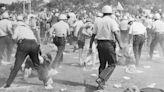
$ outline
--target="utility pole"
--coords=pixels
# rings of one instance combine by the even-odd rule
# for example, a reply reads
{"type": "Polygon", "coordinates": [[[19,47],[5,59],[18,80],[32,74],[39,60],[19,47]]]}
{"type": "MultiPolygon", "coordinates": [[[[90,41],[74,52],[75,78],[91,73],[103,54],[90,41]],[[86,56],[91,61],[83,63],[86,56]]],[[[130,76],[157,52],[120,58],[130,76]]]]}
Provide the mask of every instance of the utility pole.
{"type": "Polygon", "coordinates": [[[31,0],[28,0],[28,3],[29,7],[28,5],[29,13],[30,15],[31,13],[31,8],[32,10],[31,5],[31,0]]]}
{"type": "Polygon", "coordinates": [[[24,16],[26,14],[25,3],[27,2],[23,1],[23,12],[24,16]]]}

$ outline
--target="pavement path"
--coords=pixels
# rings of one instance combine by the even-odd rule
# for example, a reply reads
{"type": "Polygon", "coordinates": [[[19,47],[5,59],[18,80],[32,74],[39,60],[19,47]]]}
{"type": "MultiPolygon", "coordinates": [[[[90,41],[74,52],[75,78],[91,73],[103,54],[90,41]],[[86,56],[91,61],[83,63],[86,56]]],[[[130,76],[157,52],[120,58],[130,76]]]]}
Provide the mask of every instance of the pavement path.
{"type": "MultiPolygon", "coordinates": [[[[99,66],[97,64],[94,68],[90,66],[89,65],[85,71],[80,65],[79,67],[78,56],[78,52],[74,53],[70,52],[72,51],[71,47],[68,46],[66,49],[66,53],[64,55],[64,63],[62,64],[62,68],[58,69],[59,73],[58,74],[54,76],[53,81],[54,79],[54,83],[53,85],[54,89],[50,90],[45,89],[41,82],[37,79],[37,77],[35,73],[27,81],[23,81],[22,79],[22,75],[20,72],[17,76],[13,84],[12,85],[13,87],[6,89],[0,89],[0,92],[96,92],[96,86],[97,86],[95,81],[97,77],[97,69],[95,69],[99,66]]],[[[157,88],[161,88],[164,89],[164,69],[163,64],[164,66],[164,62],[163,58],[157,57],[152,61],[149,61],[145,59],[145,55],[142,56],[141,65],[136,69],[140,71],[139,73],[132,73],[132,74],[125,72],[125,67],[123,66],[117,66],[114,72],[111,77],[107,83],[107,86],[103,92],[123,92],[124,88],[127,86],[131,85],[135,85],[139,87],[140,88],[144,88],[148,86],[152,85],[157,88]],[[114,83],[115,84],[123,87],[118,88],[114,87],[114,83]]],[[[0,87],[4,84],[6,80],[9,75],[10,70],[10,66],[0,66],[0,87]]],[[[43,53],[47,52],[51,52],[52,56],[55,57],[56,49],[55,47],[51,46],[42,46],[43,53]]]]}

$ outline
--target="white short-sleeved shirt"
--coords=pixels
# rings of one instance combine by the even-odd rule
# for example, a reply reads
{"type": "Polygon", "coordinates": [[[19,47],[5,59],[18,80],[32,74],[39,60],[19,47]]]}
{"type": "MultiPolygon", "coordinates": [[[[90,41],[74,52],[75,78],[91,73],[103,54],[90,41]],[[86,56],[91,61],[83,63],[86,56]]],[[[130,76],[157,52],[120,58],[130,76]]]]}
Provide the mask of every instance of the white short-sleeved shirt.
{"type": "Polygon", "coordinates": [[[138,35],[147,33],[146,32],[146,28],[142,23],[138,22],[134,22],[130,27],[129,34],[134,35],[138,35]]]}
{"type": "Polygon", "coordinates": [[[14,38],[12,39],[18,40],[16,41],[23,39],[27,39],[36,40],[36,38],[33,32],[26,24],[22,23],[19,22],[18,26],[15,28],[14,33],[12,37],[14,38]]]}
{"type": "Polygon", "coordinates": [[[68,29],[69,31],[69,26],[66,22],[62,21],[57,22],[59,23],[54,24],[50,30],[51,33],[55,33],[55,36],[62,37],[66,37],[67,35],[68,29]]]}
{"type": "Polygon", "coordinates": [[[0,36],[7,36],[9,33],[12,34],[12,22],[11,21],[6,19],[2,19],[0,22],[0,36]]]}
{"type": "Polygon", "coordinates": [[[109,16],[106,16],[104,17],[96,23],[95,22],[94,27],[93,34],[96,34],[96,37],[94,37],[98,40],[115,40],[115,38],[113,34],[113,32],[119,31],[119,27],[116,21],[109,16]]]}
{"type": "Polygon", "coordinates": [[[160,20],[155,21],[153,22],[153,26],[152,29],[156,32],[160,33],[164,33],[164,22],[160,20]]]}

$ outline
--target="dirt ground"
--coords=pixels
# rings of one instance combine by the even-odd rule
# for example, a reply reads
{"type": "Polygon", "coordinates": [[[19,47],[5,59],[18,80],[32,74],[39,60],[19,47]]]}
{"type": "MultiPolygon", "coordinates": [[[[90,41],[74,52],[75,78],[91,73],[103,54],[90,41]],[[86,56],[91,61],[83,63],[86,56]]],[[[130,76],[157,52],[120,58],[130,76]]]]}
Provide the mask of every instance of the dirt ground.
{"type": "MultiPolygon", "coordinates": [[[[53,85],[54,89],[49,90],[45,89],[42,83],[38,79],[36,75],[32,76],[26,81],[22,80],[22,75],[20,72],[17,76],[14,82],[13,83],[11,88],[5,89],[0,89],[0,92],[94,92],[96,91],[96,87],[97,85],[95,81],[97,77],[97,73],[98,63],[95,67],[89,66],[85,69],[85,71],[83,67],[79,66],[78,57],[78,52],[74,53],[72,53],[72,47],[68,46],[67,45],[66,50],[64,56],[64,61],[61,68],[58,70],[59,72],[58,74],[54,76],[53,81],[54,79],[54,83],[53,85]]],[[[137,66],[138,73],[128,73],[124,70],[126,70],[124,66],[117,66],[114,72],[109,80],[105,89],[103,92],[123,92],[124,88],[127,86],[131,85],[135,85],[139,87],[140,88],[144,88],[148,86],[149,85],[156,87],[154,88],[159,88],[164,89],[164,63],[164,59],[162,58],[157,54],[151,61],[146,59],[147,57],[146,53],[143,53],[142,58],[140,62],[140,66],[138,68],[137,66]],[[123,87],[119,87],[117,88],[113,86],[117,84],[121,84],[119,85],[123,87]]],[[[0,87],[4,84],[7,79],[9,75],[10,69],[10,65],[6,66],[2,65],[0,67],[0,87]]],[[[44,53],[49,52],[51,52],[54,59],[56,52],[56,48],[52,46],[42,46],[42,49],[44,53]]]]}

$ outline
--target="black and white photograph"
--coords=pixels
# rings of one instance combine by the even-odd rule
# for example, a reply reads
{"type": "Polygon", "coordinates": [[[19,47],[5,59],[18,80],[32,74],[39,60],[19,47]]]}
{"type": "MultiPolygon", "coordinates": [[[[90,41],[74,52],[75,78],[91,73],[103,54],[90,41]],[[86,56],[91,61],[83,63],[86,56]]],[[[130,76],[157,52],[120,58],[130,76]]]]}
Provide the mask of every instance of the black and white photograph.
{"type": "Polygon", "coordinates": [[[0,0],[0,92],[164,92],[164,0],[0,0]]]}

